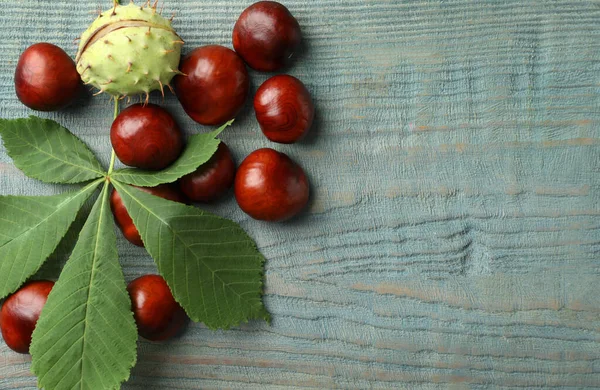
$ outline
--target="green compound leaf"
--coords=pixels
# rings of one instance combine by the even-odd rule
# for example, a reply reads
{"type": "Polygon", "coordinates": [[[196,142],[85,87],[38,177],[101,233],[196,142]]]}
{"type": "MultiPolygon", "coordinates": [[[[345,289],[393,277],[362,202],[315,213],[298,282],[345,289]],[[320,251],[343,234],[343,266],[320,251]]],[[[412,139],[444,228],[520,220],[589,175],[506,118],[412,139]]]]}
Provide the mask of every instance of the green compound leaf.
{"type": "Polygon", "coordinates": [[[9,156],[13,159],[15,166],[21,170],[29,177],[50,183],[76,183],[88,181],[106,175],[100,163],[86,145],[78,138],[55,121],[34,116],[30,117],[10,120],[0,119],[0,133],[9,156]]]}
{"type": "Polygon", "coordinates": [[[135,365],[137,332],[123,274],[118,259],[115,234],[108,198],[108,183],[106,183],[85,224],[71,256],[64,268],[58,281],[51,292],[34,331],[30,351],[32,355],[32,370],[38,377],[38,386],[47,390],[61,389],[117,389],[120,383],[128,379],[130,370],[135,365]]]}
{"type": "Polygon", "coordinates": [[[98,180],[77,191],[51,196],[0,196],[0,299],[13,292],[26,280],[37,271],[44,262],[53,252],[70,227],[84,203],[97,188],[101,180],[98,180]]]}
{"type": "Polygon", "coordinates": [[[160,273],[168,283],[176,299],[184,308],[192,320],[205,323],[210,328],[228,328],[250,319],[261,318],[268,320],[269,316],[261,301],[264,258],[257,249],[255,244],[238,224],[192,207],[153,196],[133,187],[112,181],[140,233],[146,248],[157,264],[160,273]]]}
{"type": "Polygon", "coordinates": [[[111,178],[124,183],[145,187],[152,187],[160,184],[173,182],[181,177],[194,171],[201,165],[208,161],[216,151],[220,142],[215,137],[221,133],[225,128],[233,123],[233,119],[216,130],[209,133],[195,134],[188,139],[188,143],[183,153],[172,165],[161,171],[148,171],[132,168],[118,169],[111,174],[111,178]]]}

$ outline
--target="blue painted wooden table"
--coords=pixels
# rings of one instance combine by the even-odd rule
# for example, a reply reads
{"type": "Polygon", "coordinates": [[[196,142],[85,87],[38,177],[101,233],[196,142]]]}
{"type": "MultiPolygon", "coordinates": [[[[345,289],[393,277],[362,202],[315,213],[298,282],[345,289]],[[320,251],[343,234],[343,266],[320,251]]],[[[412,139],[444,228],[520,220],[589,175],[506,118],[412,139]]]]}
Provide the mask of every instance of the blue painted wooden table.
{"type": "MultiPolygon", "coordinates": [[[[285,0],[303,28],[304,48],[289,72],[304,81],[317,103],[317,119],[308,140],[293,146],[275,146],[302,163],[312,182],[312,200],[306,213],[289,223],[269,224],[251,220],[239,210],[232,197],[208,209],[242,223],[267,257],[265,303],[274,317],[271,326],[259,321],[228,331],[210,331],[200,324],[193,325],[182,337],[166,345],[140,341],[138,363],[125,389],[423,388],[600,388],[600,5],[597,1],[339,0],[285,0]]],[[[11,79],[20,52],[36,41],[51,41],[75,55],[73,40],[91,21],[98,6],[109,7],[108,1],[1,0],[0,19],[0,118],[22,117],[33,113],[17,101],[11,79]]],[[[201,44],[231,44],[231,29],[248,0],[180,0],[164,2],[165,13],[176,12],[175,25],[186,42],[184,53],[201,44]]],[[[106,97],[83,99],[65,112],[40,114],[60,122],[87,142],[103,162],[108,163],[111,110],[106,97]]],[[[261,135],[249,104],[236,123],[222,135],[239,161],[255,148],[273,146],[261,135]]],[[[28,356],[14,354],[0,341],[0,389],[34,389],[28,356]]],[[[51,194],[63,189],[25,178],[0,148],[0,194],[51,194]]],[[[148,254],[119,237],[121,260],[128,280],[156,269],[148,254]]],[[[163,101],[189,134],[206,130],[186,117],[174,96],[163,101]]],[[[39,276],[56,277],[65,258],[56,255],[39,276]]],[[[268,76],[252,71],[254,90],[268,76]]]]}

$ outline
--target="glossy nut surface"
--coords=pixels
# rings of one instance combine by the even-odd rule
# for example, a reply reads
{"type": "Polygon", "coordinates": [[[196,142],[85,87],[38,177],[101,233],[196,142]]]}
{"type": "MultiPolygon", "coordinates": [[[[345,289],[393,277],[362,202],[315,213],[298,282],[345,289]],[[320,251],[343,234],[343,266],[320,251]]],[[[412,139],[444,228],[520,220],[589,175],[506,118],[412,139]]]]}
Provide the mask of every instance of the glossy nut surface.
{"type": "Polygon", "coordinates": [[[22,103],[32,109],[40,111],[54,111],[65,107],[71,103],[81,91],[82,84],[74,62],[63,49],[49,43],[37,43],[27,48],[20,56],[16,69],[14,77],[16,95],[22,103]]]}
{"type": "Polygon", "coordinates": [[[302,82],[293,76],[285,75],[277,75],[264,82],[258,89],[254,99],[254,107],[257,120],[264,135],[271,141],[287,144],[296,142],[304,137],[311,127],[314,116],[314,106],[310,94],[302,82]]]}
{"type": "MultiPolygon", "coordinates": [[[[113,188],[110,198],[110,203],[115,222],[122,232],[125,238],[132,243],[143,248],[144,245],[140,235],[125,207],[120,196],[117,191],[113,188]]],[[[177,187],[169,184],[162,184],[155,187],[135,187],[143,191],[162,198],[181,203],[185,203],[185,198],[179,191],[177,187]]]]}
{"type": "Polygon", "coordinates": [[[219,125],[235,117],[241,109],[247,97],[249,89],[249,77],[245,64],[235,52],[228,48],[217,45],[210,45],[195,49],[181,60],[180,70],[186,75],[177,75],[174,79],[176,94],[186,113],[195,121],[204,125],[219,125]]]}
{"type": "Polygon", "coordinates": [[[232,186],[235,176],[236,167],[229,149],[225,143],[221,141],[217,150],[208,162],[199,167],[196,171],[181,178],[179,182],[182,192],[191,200],[197,202],[209,202],[214,201],[226,193],[228,189],[232,186]]]}
{"type": "Polygon", "coordinates": [[[309,185],[305,174],[301,167],[286,155],[269,148],[263,148],[255,151],[248,155],[239,167],[236,175],[234,187],[236,199],[240,208],[254,219],[269,221],[282,221],[293,217],[303,209],[309,198],[309,185]]]}
{"type": "Polygon", "coordinates": [[[132,308],[139,335],[151,341],[161,341],[166,340],[174,336],[180,331],[187,321],[187,316],[184,310],[175,300],[165,280],[160,275],[145,275],[130,282],[127,288],[132,301],[132,308]]]}
{"type": "Polygon", "coordinates": [[[39,281],[31,281],[27,283],[6,299],[0,311],[0,327],[3,338],[8,347],[17,352],[25,354],[29,352],[32,334],[41,312],[49,294],[55,282],[44,280],[39,281]]]}
{"type": "Polygon", "coordinates": [[[152,104],[134,104],[123,110],[117,117],[111,126],[110,137],[113,148],[120,161],[127,165],[148,170],[158,170],[166,168],[178,158],[182,151],[184,143],[183,135],[171,114],[159,106],[152,104]]]}
{"type": "Polygon", "coordinates": [[[289,63],[300,45],[301,39],[300,27],[297,21],[286,7],[275,1],[260,1],[246,8],[239,17],[234,27],[232,40],[234,48],[249,66],[258,71],[272,72],[280,69],[289,63]]]}

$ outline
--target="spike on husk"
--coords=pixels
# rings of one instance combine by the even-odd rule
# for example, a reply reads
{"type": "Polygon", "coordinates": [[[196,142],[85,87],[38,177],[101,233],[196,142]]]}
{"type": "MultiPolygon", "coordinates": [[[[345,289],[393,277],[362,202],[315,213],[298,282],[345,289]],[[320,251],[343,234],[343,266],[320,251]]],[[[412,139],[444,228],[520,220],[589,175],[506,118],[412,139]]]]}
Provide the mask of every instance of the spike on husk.
{"type": "Polygon", "coordinates": [[[76,58],[77,69],[84,83],[92,85],[104,92],[113,96],[143,95],[147,98],[149,92],[156,90],[164,91],[164,86],[169,84],[176,73],[172,69],[178,69],[183,41],[171,26],[171,22],[157,13],[155,8],[147,1],[145,6],[139,7],[132,2],[127,5],[116,5],[101,13],[98,17],[80,37],[79,49],[76,58]]]}

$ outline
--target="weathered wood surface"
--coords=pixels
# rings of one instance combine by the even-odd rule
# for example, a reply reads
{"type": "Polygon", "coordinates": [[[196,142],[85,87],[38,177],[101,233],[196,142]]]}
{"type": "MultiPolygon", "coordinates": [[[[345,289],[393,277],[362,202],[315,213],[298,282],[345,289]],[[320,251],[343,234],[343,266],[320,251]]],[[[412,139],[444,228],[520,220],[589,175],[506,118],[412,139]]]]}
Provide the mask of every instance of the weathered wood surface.
{"type": "MultiPolygon", "coordinates": [[[[596,1],[514,1],[286,0],[303,27],[305,49],[289,72],[304,80],[314,97],[319,112],[310,138],[297,146],[276,146],[302,163],[312,181],[313,197],[308,213],[286,224],[265,224],[248,219],[231,198],[209,209],[243,223],[267,258],[266,303],[273,316],[273,324],[252,323],[230,331],[213,332],[194,324],[180,339],[168,344],[140,343],[139,362],[124,389],[306,388],[599,388],[600,380],[600,3],[596,1]]],[[[0,9],[0,117],[21,117],[31,114],[15,97],[11,79],[19,52],[36,41],[48,40],[75,52],[72,41],[92,18],[91,12],[108,1],[67,1],[3,0],[0,9]]],[[[240,11],[252,1],[232,0],[166,1],[165,12],[177,12],[176,23],[188,50],[204,43],[230,44],[231,29],[240,11]]],[[[84,139],[104,161],[108,161],[111,112],[106,99],[94,97],[62,113],[44,114],[61,122],[84,139]]],[[[239,161],[253,149],[271,145],[262,137],[249,107],[223,136],[239,161]]],[[[0,342],[0,389],[34,389],[28,357],[13,354],[0,342]]],[[[50,194],[58,189],[23,177],[0,148],[0,194],[50,194]]],[[[156,270],[143,251],[119,241],[127,279],[156,270]]],[[[164,103],[190,133],[204,130],[185,117],[175,98],[168,96],[164,103]]],[[[57,275],[60,258],[44,268],[44,275],[57,275]]],[[[252,73],[255,89],[267,76],[252,73]]]]}

